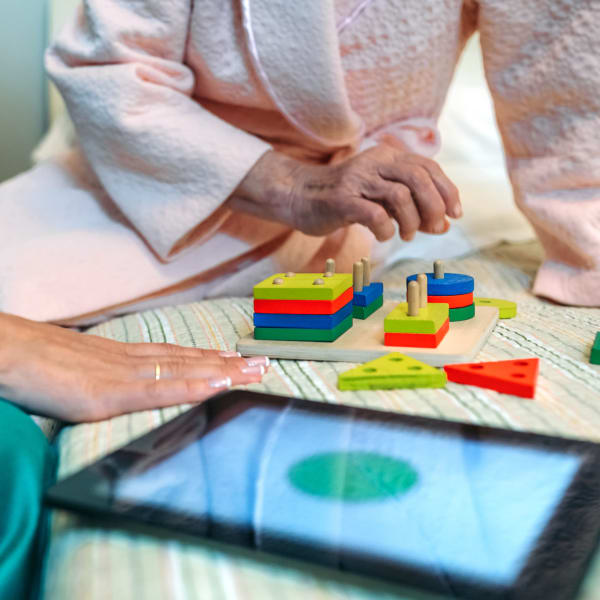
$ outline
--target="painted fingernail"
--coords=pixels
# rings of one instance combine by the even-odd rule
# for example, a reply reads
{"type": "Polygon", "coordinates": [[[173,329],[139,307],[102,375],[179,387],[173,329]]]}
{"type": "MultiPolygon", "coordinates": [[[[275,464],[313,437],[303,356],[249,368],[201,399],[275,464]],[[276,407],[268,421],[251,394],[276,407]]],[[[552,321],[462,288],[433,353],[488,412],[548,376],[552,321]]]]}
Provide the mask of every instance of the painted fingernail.
{"type": "Polygon", "coordinates": [[[241,357],[241,355],[239,352],[233,351],[222,351],[224,352],[219,352],[219,354],[218,355],[222,357],[241,357]]]}
{"type": "Polygon", "coordinates": [[[232,383],[232,379],[229,377],[222,378],[210,379],[208,383],[211,388],[219,389],[220,388],[227,388],[231,387],[232,383]]]}
{"type": "Polygon", "coordinates": [[[265,367],[269,366],[270,362],[269,358],[266,356],[253,356],[255,357],[250,357],[245,359],[248,366],[256,366],[261,365],[265,367]]]}
{"type": "Polygon", "coordinates": [[[262,365],[258,365],[254,366],[248,366],[241,369],[241,372],[245,374],[262,375],[260,376],[264,375],[266,368],[262,365]]]}

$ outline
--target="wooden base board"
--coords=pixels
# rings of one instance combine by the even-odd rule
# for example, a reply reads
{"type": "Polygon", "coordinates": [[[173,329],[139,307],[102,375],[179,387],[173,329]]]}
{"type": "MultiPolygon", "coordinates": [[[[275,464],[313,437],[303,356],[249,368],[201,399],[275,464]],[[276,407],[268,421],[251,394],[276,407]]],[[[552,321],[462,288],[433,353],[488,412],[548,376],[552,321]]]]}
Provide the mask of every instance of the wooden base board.
{"type": "Polygon", "coordinates": [[[237,342],[237,350],[245,356],[267,355],[272,358],[307,360],[339,361],[361,363],[374,359],[392,352],[399,352],[431,365],[439,367],[447,364],[471,362],[481,349],[498,321],[498,311],[496,307],[477,306],[474,319],[451,323],[449,332],[437,348],[416,348],[385,346],[383,322],[385,317],[398,303],[394,301],[386,301],[381,309],[364,321],[354,320],[353,327],[333,342],[311,342],[255,340],[252,332],[237,342]]]}

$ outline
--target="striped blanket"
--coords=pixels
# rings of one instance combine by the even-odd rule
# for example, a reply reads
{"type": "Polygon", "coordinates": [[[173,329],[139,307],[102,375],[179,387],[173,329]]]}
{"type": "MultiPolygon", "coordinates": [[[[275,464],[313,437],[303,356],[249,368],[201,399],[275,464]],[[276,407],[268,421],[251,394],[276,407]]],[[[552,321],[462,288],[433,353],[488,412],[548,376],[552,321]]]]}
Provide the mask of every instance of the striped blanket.
{"type": "MultiPolygon", "coordinates": [[[[262,384],[248,387],[260,391],[486,425],[600,441],[600,368],[587,363],[594,332],[600,330],[600,310],[562,307],[540,300],[529,293],[530,282],[541,259],[539,244],[533,242],[519,245],[504,245],[447,263],[447,271],[470,273],[476,278],[476,295],[512,299],[518,303],[517,318],[500,322],[477,360],[494,360],[538,356],[541,360],[537,394],[534,400],[525,400],[451,382],[443,389],[340,392],[336,389],[337,374],[353,366],[347,363],[299,361],[275,361],[262,384]]],[[[283,561],[262,562],[193,541],[154,537],[141,531],[135,533],[103,526],[100,522],[62,513],[55,513],[46,568],[45,598],[49,600],[119,598],[165,599],[298,598],[341,599],[430,598],[425,594],[347,579],[312,570],[299,569],[283,561]]],[[[234,349],[237,339],[251,331],[252,305],[249,298],[234,298],[164,308],[114,319],[88,331],[120,341],[170,342],[191,346],[234,349]]],[[[128,415],[93,424],[83,424],[63,429],[57,439],[61,459],[59,477],[63,477],[186,410],[183,406],[128,415]]],[[[384,281],[387,297],[402,300],[405,276],[424,269],[422,261],[401,262],[386,274],[384,281]]],[[[579,597],[588,600],[600,597],[600,556],[593,562],[579,597]]]]}

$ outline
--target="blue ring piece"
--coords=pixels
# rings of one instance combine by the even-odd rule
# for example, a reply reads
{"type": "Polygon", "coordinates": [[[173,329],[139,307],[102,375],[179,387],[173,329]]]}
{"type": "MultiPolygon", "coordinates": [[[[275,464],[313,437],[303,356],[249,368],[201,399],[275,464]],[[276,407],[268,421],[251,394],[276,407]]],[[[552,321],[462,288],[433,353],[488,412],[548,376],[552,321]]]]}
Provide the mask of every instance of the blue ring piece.
{"type": "Polygon", "coordinates": [[[352,314],[352,302],[350,301],[339,310],[337,312],[327,315],[291,314],[263,313],[254,313],[254,323],[255,327],[297,328],[300,329],[331,329],[335,327],[352,314]]]}
{"type": "MultiPolygon", "coordinates": [[[[452,273],[446,273],[443,279],[435,279],[433,273],[426,273],[428,280],[428,295],[439,296],[447,296],[467,294],[474,291],[474,278],[468,275],[452,273]]],[[[407,283],[417,279],[417,274],[407,277],[407,283]]]]}
{"type": "Polygon", "coordinates": [[[354,292],[353,299],[353,305],[360,306],[366,307],[379,298],[383,293],[383,283],[379,282],[374,282],[369,285],[364,287],[361,292],[354,292]]]}

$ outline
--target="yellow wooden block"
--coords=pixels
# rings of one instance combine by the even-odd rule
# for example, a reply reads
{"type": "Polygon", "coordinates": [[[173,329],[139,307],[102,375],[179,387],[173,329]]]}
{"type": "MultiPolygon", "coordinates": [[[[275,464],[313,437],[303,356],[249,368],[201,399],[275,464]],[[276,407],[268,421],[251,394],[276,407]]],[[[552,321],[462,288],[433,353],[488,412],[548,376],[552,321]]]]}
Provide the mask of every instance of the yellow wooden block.
{"type": "Polygon", "coordinates": [[[290,300],[334,300],[352,286],[352,275],[348,273],[337,273],[327,277],[320,273],[305,273],[289,274],[279,273],[268,278],[254,286],[254,299],[290,300]]]}
{"type": "Polygon", "coordinates": [[[435,334],[449,318],[449,305],[444,303],[429,303],[426,307],[420,308],[418,316],[408,316],[408,304],[405,302],[398,305],[385,317],[384,324],[384,331],[387,333],[406,333],[435,334]]]}

